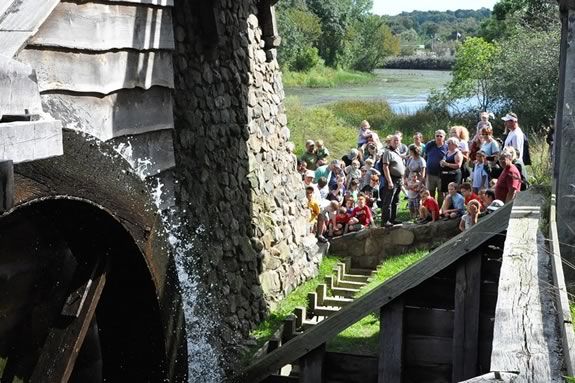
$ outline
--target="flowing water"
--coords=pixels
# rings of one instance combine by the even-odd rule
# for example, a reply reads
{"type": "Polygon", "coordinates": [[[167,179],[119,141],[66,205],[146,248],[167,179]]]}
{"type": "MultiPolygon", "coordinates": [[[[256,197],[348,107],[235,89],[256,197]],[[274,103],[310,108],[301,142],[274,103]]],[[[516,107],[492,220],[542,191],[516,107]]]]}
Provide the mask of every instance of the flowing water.
{"type": "Polygon", "coordinates": [[[451,72],[447,71],[391,69],[375,69],[376,79],[368,84],[364,85],[339,87],[335,88],[285,88],[286,96],[297,96],[304,106],[314,106],[332,103],[337,101],[352,100],[363,100],[367,101],[380,100],[386,100],[396,113],[411,114],[425,106],[431,89],[442,89],[451,78],[451,72]]]}

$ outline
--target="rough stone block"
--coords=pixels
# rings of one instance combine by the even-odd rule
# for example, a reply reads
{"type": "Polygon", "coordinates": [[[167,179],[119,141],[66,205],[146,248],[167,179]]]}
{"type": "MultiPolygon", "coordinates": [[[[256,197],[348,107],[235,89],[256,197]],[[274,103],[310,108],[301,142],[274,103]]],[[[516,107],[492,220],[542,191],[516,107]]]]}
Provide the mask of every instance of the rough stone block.
{"type": "Polygon", "coordinates": [[[390,233],[391,238],[391,242],[396,245],[400,245],[407,246],[412,245],[415,237],[414,234],[411,230],[403,229],[397,229],[399,230],[395,230],[390,233]]]}

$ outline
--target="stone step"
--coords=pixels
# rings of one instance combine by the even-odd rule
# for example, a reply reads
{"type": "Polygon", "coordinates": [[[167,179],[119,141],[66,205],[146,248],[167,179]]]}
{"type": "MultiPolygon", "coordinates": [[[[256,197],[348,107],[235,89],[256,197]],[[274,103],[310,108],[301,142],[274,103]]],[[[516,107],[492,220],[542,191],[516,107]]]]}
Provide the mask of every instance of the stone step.
{"type": "Polygon", "coordinates": [[[362,274],[351,274],[346,272],[346,267],[344,263],[338,263],[336,267],[334,268],[334,272],[338,275],[341,280],[367,283],[370,276],[362,274]]]}
{"type": "Polygon", "coordinates": [[[318,295],[316,292],[308,293],[308,305],[307,309],[309,314],[319,316],[329,316],[339,311],[341,307],[333,306],[327,306],[318,304],[318,295]]]}

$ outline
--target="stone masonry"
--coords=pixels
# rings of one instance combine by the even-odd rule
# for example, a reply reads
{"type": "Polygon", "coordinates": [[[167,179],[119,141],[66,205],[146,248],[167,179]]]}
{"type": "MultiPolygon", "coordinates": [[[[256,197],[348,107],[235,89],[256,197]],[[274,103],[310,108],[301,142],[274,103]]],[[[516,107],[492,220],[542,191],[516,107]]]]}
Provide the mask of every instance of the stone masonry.
{"type": "Polygon", "coordinates": [[[289,132],[282,102],[284,95],[275,49],[267,47],[262,35],[261,5],[255,0],[215,0],[213,6],[208,2],[176,1],[174,12],[176,45],[175,60],[175,128],[176,176],[180,181],[176,192],[179,206],[186,214],[190,230],[196,233],[195,260],[205,286],[217,303],[222,321],[220,339],[228,345],[237,333],[245,337],[258,321],[262,320],[269,307],[299,284],[315,274],[320,260],[314,238],[307,235],[307,212],[302,182],[296,171],[296,158],[290,151],[289,132]]]}

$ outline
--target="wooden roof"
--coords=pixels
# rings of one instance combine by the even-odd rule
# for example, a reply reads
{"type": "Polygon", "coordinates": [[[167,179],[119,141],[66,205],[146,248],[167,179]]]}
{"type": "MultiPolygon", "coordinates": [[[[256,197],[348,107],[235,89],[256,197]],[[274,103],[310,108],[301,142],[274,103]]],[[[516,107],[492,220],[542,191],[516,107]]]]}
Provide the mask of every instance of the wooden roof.
{"type": "Polygon", "coordinates": [[[0,4],[0,54],[11,58],[16,55],[19,51],[33,35],[37,32],[39,28],[60,1],[58,0],[3,0],[0,4]]]}

